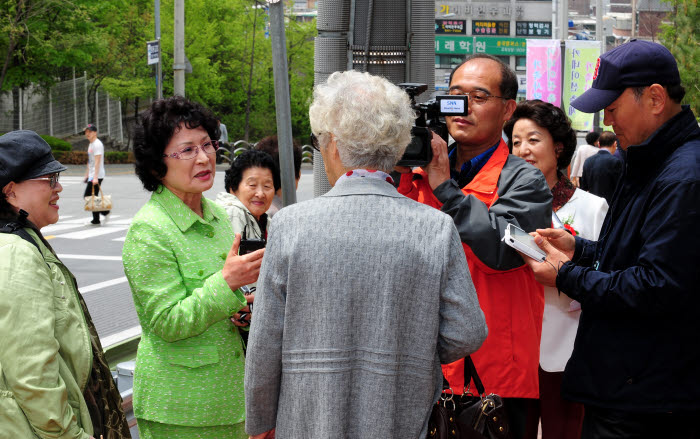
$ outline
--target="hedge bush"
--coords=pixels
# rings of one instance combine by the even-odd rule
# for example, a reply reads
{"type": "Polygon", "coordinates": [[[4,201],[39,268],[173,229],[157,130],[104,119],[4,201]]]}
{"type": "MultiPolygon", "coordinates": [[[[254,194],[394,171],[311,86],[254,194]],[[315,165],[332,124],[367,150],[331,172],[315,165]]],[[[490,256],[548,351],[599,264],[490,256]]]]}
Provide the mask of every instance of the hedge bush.
{"type": "Polygon", "coordinates": [[[54,137],[47,135],[40,135],[40,137],[44,139],[49,145],[53,151],[72,151],[72,145],[68,142],[64,140],[54,137]]]}
{"type": "Polygon", "coordinates": [[[132,163],[134,162],[133,158],[133,154],[131,152],[117,151],[109,151],[105,153],[105,159],[106,159],[105,163],[120,164],[132,163]]]}
{"type": "Polygon", "coordinates": [[[65,165],[70,164],[86,164],[88,161],[88,155],[86,151],[58,151],[54,150],[52,152],[56,160],[65,165]]]}

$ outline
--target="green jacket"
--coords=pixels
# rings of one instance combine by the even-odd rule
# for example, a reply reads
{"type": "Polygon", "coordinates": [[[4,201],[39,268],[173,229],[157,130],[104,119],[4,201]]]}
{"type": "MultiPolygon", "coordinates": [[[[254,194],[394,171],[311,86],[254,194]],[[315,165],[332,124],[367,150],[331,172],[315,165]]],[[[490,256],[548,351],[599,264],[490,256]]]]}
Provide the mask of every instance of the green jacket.
{"type": "Polygon", "coordinates": [[[26,229],[39,245],[41,252],[32,244],[13,234],[0,233],[0,438],[22,439],[27,438],[88,438],[93,434],[93,428],[83,394],[92,365],[92,352],[89,333],[71,274],[31,230],[26,229]]]}
{"type": "Polygon", "coordinates": [[[225,211],[210,200],[202,198],[203,218],[198,216],[169,190],[161,186],[133,219],[123,249],[123,261],[142,328],[142,337],[138,349],[134,381],[134,412],[136,417],[162,423],[192,426],[232,425],[245,421],[243,392],[244,360],[241,338],[228,318],[247,304],[244,295],[238,290],[232,291],[223,279],[222,268],[233,241],[234,235],[225,211]]]}

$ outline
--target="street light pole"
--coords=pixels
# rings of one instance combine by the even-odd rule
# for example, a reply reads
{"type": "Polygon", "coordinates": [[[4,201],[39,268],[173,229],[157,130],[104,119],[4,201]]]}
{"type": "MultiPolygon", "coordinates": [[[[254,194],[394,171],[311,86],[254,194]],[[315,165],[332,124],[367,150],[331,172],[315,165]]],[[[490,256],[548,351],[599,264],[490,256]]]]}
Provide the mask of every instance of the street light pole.
{"type": "Polygon", "coordinates": [[[282,198],[284,206],[296,203],[296,195],[294,179],[293,150],[293,144],[291,124],[291,112],[286,43],[283,3],[279,0],[268,0],[270,17],[270,26],[275,92],[276,114],[280,168],[282,187],[282,198]]]}
{"type": "Polygon", "coordinates": [[[184,39],[185,27],[184,0],[175,0],[174,5],[174,62],[173,66],[174,74],[174,95],[185,96],[185,58],[184,39]]]}
{"type": "Polygon", "coordinates": [[[163,95],[162,90],[162,53],[160,41],[161,36],[160,21],[160,0],[154,0],[155,2],[154,8],[155,22],[155,38],[158,42],[158,62],[156,65],[156,94],[157,99],[162,99],[163,95]]]}

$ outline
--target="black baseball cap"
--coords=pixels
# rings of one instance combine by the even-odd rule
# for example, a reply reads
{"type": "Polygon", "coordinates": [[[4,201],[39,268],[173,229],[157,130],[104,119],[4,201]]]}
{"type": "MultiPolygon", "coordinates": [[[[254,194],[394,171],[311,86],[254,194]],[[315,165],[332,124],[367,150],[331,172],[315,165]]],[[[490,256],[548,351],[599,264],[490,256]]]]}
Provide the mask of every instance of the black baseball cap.
{"type": "Polygon", "coordinates": [[[50,146],[35,132],[27,130],[11,131],[0,137],[0,189],[12,181],[18,182],[66,170],[67,168],[56,160],[52,155],[50,146]]]}
{"type": "Polygon", "coordinates": [[[97,132],[98,131],[96,126],[93,124],[88,124],[83,130],[83,132],[87,130],[93,131],[97,132]]]}
{"type": "Polygon", "coordinates": [[[642,40],[633,39],[627,43],[623,44],[600,56],[596,65],[592,87],[570,103],[574,108],[585,113],[595,113],[610,105],[629,87],[635,87],[648,86],[653,84],[670,85],[677,85],[681,83],[680,77],[676,61],[668,49],[660,44],[642,40]]]}

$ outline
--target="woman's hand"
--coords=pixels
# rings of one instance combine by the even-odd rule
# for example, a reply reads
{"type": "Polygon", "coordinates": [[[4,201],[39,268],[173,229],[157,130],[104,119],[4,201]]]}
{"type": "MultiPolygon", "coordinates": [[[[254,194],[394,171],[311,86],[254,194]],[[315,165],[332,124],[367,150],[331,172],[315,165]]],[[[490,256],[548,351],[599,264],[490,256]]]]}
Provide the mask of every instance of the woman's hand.
{"type": "Polygon", "coordinates": [[[261,249],[248,254],[239,256],[238,251],[241,239],[241,234],[236,232],[234,242],[225,262],[222,272],[224,279],[232,290],[236,290],[242,286],[256,282],[258,278],[265,249],[261,249]]]}

